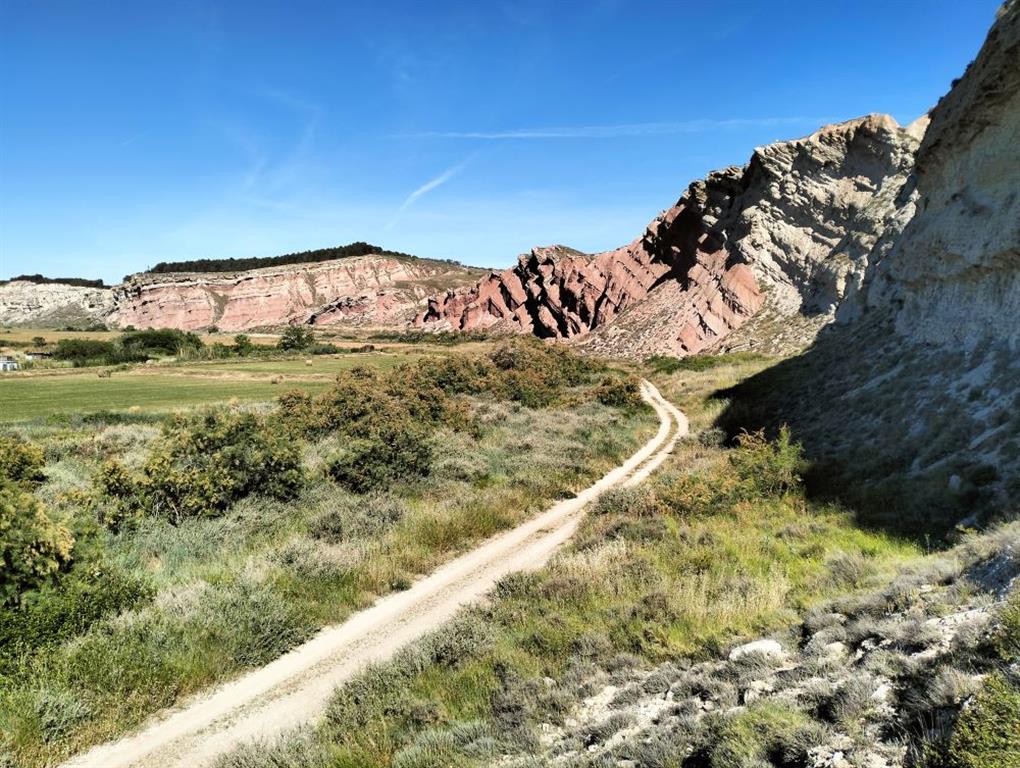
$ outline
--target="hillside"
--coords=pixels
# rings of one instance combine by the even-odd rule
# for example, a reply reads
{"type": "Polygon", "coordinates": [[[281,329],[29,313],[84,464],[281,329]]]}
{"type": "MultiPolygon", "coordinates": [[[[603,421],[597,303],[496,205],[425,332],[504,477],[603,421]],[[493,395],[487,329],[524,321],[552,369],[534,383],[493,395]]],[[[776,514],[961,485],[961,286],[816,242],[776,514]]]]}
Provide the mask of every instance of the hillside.
{"type": "Polygon", "coordinates": [[[338,324],[399,326],[407,322],[427,295],[435,290],[471,282],[481,271],[447,262],[382,255],[366,255],[313,263],[286,265],[237,272],[136,274],[114,289],[114,308],[107,321],[122,327],[169,327],[191,330],[213,326],[228,331],[297,323],[332,325],[338,324]]]}
{"type": "Polygon", "coordinates": [[[288,324],[401,326],[410,321],[427,295],[473,282],[485,271],[452,262],[427,259],[390,252],[361,242],[345,246],[263,259],[213,260],[159,264],[151,271],[128,276],[122,284],[110,287],[84,287],[55,282],[13,280],[0,285],[0,325],[48,327],[96,323],[119,327],[160,327],[196,330],[215,327],[227,332],[288,324]],[[231,265],[242,267],[232,271],[209,271],[231,265]]]}

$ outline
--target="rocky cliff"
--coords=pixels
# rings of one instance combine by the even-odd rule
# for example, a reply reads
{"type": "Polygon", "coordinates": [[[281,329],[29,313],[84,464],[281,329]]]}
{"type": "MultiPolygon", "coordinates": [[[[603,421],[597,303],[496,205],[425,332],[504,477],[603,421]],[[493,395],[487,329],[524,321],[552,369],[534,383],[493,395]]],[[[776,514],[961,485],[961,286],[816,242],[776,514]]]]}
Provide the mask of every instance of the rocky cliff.
{"type": "Polygon", "coordinates": [[[594,337],[583,341],[601,352],[638,356],[652,353],[691,354],[717,345],[765,306],[781,316],[831,317],[846,293],[862,280],[869,254],[900,219],[905,204],[903,191],[925,124],[924,120],[903,129],[888,116],[872,115],[821,129],[807,137],[758,148],[746,166],[726,168],[692,184],[676,204],[655,219],[640,238],[622,248],[590,256],[558,246],[534,249],[510,269],[488,275],[475,286],[434,297],[415,322],[422,327],[493,328],[560,338],[594,337]]]}
{"type": "Polygon", "coordinates": [[[0,285],[0,324],[10,326],[58,327],[99,322],[113,308],[113,291],[109,288],[80,287],[59,283],[40,283],[18,280],[13,280],[0,285]]]}
{"type": "Polygon", "coordinates": [[[1004,6],[980,53],[961,78],[931,113],[931,124],[918,151],[912,182],[918,202],[908,223],[886,253],[872,254],[865,284],[840,315],[846,321],[869,309],[895,311],[897,331],[916,340],[970,347],[990,338],[1006,342],[1015,349],[1020,343],[1020,5],[1013,1],[1004,6]]]}
{"type": "Polygon", "coordinates": [[[292,323],[402,325],[412,318],[427,294],[438,286],[467,282],[478,275],[479,271],[444,262],[387,256],[369,255],[322,262],[258,269],[232,273],[135,274],[114,290],[115,307],[108,320],[118,326],[169,327],[190,330],[214,326],[225,332],[292,323]]]}
{"type": "Polygon", "coordinates": [[[61,284],[37,284],[15,281],[0,286],[0,323],[7,325],[33,325],[42,327],[90,322],[105,322],[112,326],[163,327],[193,330],[214,326],[226,332],[295,323],[401,326],[415,316],[430,292],[475,281],[483,271],[446,262],[389,255],[367,255],[319,262],[294,264],[235,272],[136,274],[111,289],[78,288],[61,284]]]}
{"type": "Polygon", "coordinates": [[[931,531],[936,523],[951,524],[989,507],[1015,513],[1020,488],[1020,151],[1020,1],[1005,4],[976,60],[931,113],[931,123],[916,154],[916,165],[897,195],[894,218],[868,250],[832,325],[803,353],[764,372],[730,394],[733,405],[722,421],[729,428],[775,427],[787,420],[820,468],[818,479],[825,490],[851,496],[857,507],[910,532],[931,531]]]}

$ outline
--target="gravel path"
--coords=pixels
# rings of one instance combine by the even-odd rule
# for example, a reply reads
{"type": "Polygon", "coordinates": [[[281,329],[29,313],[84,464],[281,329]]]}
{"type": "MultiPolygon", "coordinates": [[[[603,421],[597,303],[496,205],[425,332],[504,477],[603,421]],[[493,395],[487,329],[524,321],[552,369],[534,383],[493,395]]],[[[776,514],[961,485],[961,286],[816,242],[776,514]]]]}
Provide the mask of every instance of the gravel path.
{"type": "Polygon", "coordinates": [[[202,768],[244,740],[269,738],[319,717],[335,688],[369,664],[387,659],[405,645],[439,628],[465,605],[478,601],[507,573],[541,567],[574,532],[588,504],[609,488],[639,484],[666,459],[679,438],[688,432],[687,419],[648,382],[642,382],[642,397],[654,408],[660,419],[659,432],[627,461],[572,498],[560,502],[533,519],[491,539],[413,584],[408,590],[388,595],[339,625],[323,629],[315,637],[271,663],[160,715],[139,731],[120,740],[95,747],[66,763],[64,768],[171,768],[202,768]]]}

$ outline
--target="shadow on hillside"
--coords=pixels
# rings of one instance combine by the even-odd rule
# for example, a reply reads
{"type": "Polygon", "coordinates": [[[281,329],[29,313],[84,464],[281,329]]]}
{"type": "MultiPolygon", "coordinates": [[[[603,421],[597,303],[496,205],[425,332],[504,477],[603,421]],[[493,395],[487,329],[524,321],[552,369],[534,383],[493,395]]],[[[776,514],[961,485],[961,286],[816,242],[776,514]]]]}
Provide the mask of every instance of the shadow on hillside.
{"type": "Polygon", "coordinates": [[[934,354],[931,350],[906,348],[886,323],[871,321],[848,326],[828,326],[807,350],[753,376],[734,387],[715,393],[715,397],[729,401],[716,423],[732,439],[743,430],[763,430],[772,437],[784,423],[803,446],[811,465],[804,478],[808,493],[815,499],[836,501],[853,511],[860,524],[926,542],[945,536],[962,517],[991,507],[986,485],[996,479],[981,462],[969,458],[961,451],[977,428],[945,396],[942,371],[963,370],[967,362],[959,355],[934,354]]]}

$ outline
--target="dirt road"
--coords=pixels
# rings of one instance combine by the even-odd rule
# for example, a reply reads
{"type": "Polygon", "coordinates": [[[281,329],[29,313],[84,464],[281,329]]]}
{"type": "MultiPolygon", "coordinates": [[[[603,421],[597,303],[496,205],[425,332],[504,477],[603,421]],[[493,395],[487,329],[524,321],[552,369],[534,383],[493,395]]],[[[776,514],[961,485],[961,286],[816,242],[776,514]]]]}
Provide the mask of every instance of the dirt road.
{"type": "Polygon", "coordinates": [[[687,419],[648,382],[642,382],[642,395],[660,417],[658,433],[626,462],[574,497],[558,503],[542,514],[442,566],[404,591],[386,596],[341,624],[324,629],[311,640],[269,664],[161,715],[137,733],[90,750],[64,764],[78,768],[200,768],[241,742],[256,738],[266,739],[320,716],[335,688],[370,663],[383,660],[405,645],[440,627],[465,605],[479,600],[498,580],[510,572],[540,567],[574,532],[586,506],[607,489],[640,483],[666,459],[677,439],[688,431],[687,419]]]}

